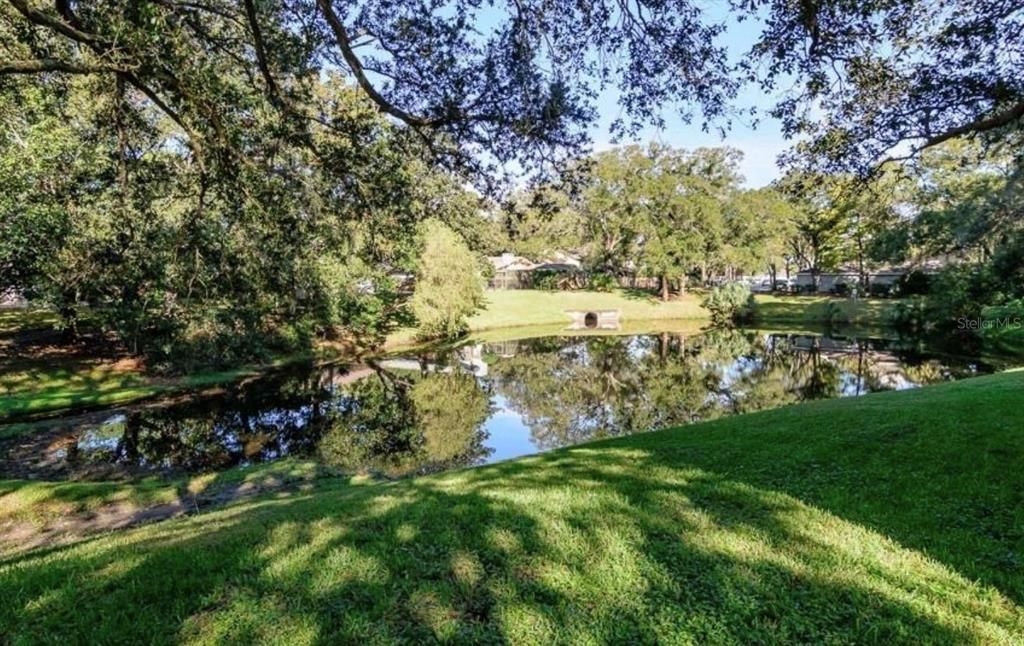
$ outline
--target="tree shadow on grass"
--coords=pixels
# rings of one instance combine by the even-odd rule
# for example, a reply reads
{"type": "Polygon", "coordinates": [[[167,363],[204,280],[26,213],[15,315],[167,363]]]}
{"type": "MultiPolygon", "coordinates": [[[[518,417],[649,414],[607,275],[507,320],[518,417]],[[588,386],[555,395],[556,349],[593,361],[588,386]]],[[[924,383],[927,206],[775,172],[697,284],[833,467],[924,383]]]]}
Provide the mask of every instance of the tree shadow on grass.
{"type": "Polygon", "coordinates": [[[700,643],[800,641],[940,643],[1011,641],[1024,625],[1021,609],[991,589],[971,584],[955,573],[868,530],[808,506],[784,494],[738,482],[692,466],[664,465],[644,451],[605,447],[385,485],[325,487],[314,493],[287,492],[185,520],[146,528],[0,568],[0,588],[8,592],[0,610],[0,633],[19,639],[62,639],[66,641],[272,641],[294,643],[459,641],[504,643],[693,641],[700,643]]]}

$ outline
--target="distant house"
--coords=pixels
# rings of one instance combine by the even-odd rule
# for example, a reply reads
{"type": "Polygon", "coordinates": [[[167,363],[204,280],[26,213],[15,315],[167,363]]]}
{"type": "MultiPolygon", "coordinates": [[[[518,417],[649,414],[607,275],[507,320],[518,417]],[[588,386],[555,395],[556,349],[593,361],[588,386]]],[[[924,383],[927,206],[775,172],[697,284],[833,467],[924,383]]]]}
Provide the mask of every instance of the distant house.
{"type": "MultiPolygon", "coordinates": [[[[867,271],[867,280],[869,285],[895,286],[906,274],[917,271],[930,274],[938,272],[949,264],[949,260],[944,258],[932,258],[904,265],[883,267],[867,271]]],[[[860,283],[860,273],[856,267],[851,265],[844,265],[833,271],[819,273],[816,291],[820,293],[830,293],[836,291],[837,285],[844,284],[851,287],[860,283]]],[[[796,286],[798,291],[808,291],[815,284],[813,271],[806,269],[796,273],[796,286]]]]}
{"type": "MultiPolygon", "coordinates": [[[[827,272],[821,272],[817,274],[817,287],[816,291],[824,293],[832,292],[838,284],[854,285],[859,283],[860,275],[856,268],[850,267],[842,267],[835,271],[827,272]]],[[[799,271],[796,275],[796,286],[798,291],[810,291],[815,284],[815,275],[811,269],[799,271]]]]}
{"type": "Polygon", "coordinates": [[[488,259],[493,269],[493,275],[489,283],[490,287],[498,289],[527,289],[532,287],[535,271],[575,273],[581,271],[582,263],[580,259],[566,252],[557,251],[536,261],[507,252],[488,259]]]}
{"type": "Polygon", "coordinates": [[[543,269],[553,271],[580,271],[582,268],[582,262],[576,255],[561,251],[557,251],[540,259],[540,263],[533,269],[543,269]]]}
{"type": "Polygon", "coordinates": [[[532,281],[532,271],[536,263],[524,257],[505,252],[499,256],[493,256],[488,259],[493,269],[493,274],[489,282],[490,287],[500,289],[521,289],[528,288],[532,281]]]}

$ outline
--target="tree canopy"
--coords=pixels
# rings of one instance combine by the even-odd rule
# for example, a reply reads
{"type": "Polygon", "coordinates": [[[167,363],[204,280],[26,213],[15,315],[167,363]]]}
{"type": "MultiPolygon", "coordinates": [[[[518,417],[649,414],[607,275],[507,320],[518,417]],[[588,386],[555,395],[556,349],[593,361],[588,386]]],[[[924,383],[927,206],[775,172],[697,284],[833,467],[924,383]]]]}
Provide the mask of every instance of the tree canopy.
{"type": "Polygon", "coordinates": [[[601,94],[613,90],[621,108],[612,133],[627,136],[674,113],[722,131],[747,110],[738,98],[745,83],[756,83],[780,97],[771,112],[798,144],[789,156],[798,177],[834,179],[838,184],[878,176],[882,160],[914,157],[926,178],[917,197],[928,203],[912,227],[898,221],[897,202],[839,200],[828,182],[805,193],[794,207],[765,194],[738,192],[733,152],[627,148],[597,155],[581,189],[563,195],[565,219],[545,222],[535,200],[504,228],[522,237],[548,236],[589,248],[595,266],[624,267],[683,284],[687,276],[744,271],[764,262],[826,267],[856,246],[857,259],[894,257],[914,246],[965,247],[983,256],[1017,237],[1020,127],[1024,113],[1024,81],[1019,73],[1024,8],[1010,0],[889,0],[882,2],[734,0],[717,12],[694,0],[519,0],[511,4],[464,0],[0,0],[0,227],[0,289],[17,288],[56,307],[71,329],[82,310],[132,348],[165,362],[183,356],[220,361],[260,358],[272,350],[302,348],[314,335],[354,332],[379,338],[400,316],[393,277],[418,269],[418,225],[430,215],[446,223],[477,250],[496,250],[495,229],[480,224],[480,198],[466,183],[493,190],[502,169],[558,186],[560,171],[578,171],[601,94]],[[979,217],[958,218],[943,199],[936,147],[964,138],[1010,169],[1008,179],[975,174],[971,198],[958,203],[979,217]],[[759,36],[748,52],[731,52],[725,40],[731,25],[754,20],[759,36]],[[929,226],[939,231],[930,243],[917,240],[929,226]],[[765,228],[766,213],[784,224],[765,228]]]}
{"type": "Polygon", "coordinates": [[[1017,71],[1024,46],[1016,36],[1024,25],[1024,10],[1013,0],[906,0],[854,3],[833,1],[731,0],[724,17],[691,0],[669,3],[652,0],[527,0],[493,5],[472,0],[148,0],[144,2],[6,0],[0,7],[0,75],[95,75],[117,80],[174,123],[181,141],[203,165],[239,154],[238,137],[256,111],[277,111],[279,135],[311,144],[310,124],[331,124],[316,100],[315,81],[326,72],[341,71],[384,113],[423,136],[441,159],[481,162],[482,157],[453,154],[485,151],[491,160],[554,160],[583,144],[599,90],[617,85],[623,114],[613,127],[619,132],[664,118],[666,108],[723,128],[738,108],[733,101],[741,84],[750,80],[770,89],[792,85],[773,108],[788,134],[809,137],[802,151],[818,166],[862,169],[895,150],[897,157],[966,134],[994,134],[1019,125],[1024,112],[1024,82],[1017,71]],[[732,59],[724,41],[730,21],[756,20],[760,36],[750,50],[732,59]]]}

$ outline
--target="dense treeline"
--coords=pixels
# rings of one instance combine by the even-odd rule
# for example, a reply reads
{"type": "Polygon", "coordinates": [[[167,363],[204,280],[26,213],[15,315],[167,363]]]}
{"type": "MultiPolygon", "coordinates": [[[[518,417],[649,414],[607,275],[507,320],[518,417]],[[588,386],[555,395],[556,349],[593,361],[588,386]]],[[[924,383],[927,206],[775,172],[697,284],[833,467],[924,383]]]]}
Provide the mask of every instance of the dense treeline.
{"type": "Polygon", "coordinates": [[[194,356],[247,359],[273,349],[301,349],[315,334],[330,334],[354,325],[369,336],[384,325],[396,296],[388,274],[412,269],[416,251],[415,225],[428,214],[454,223],[475,214],[475,201],[449,178],[420,161],[402,133],[384,121],[364,97],[330,78],[316,88],[325,97],[320,109],[332,125],[310,130],[317,153],[266,134],[276,126],[271,112],[238,133],[238,157],[222,161],[231,171],[207,175],[166,134],[168,123],[157,111],[127,110],[131,96],[108,93],[92,79],[77,79],[10,84],[0,98],[0,111],[5,117],[0,206],[4,230],[1,252],[5,282],[35,300],[55,305],[70,327],[85,307],[93,321],[114,332],[133,350],[165,358],[194,356]]]}
{"type": "MultiPolygon", "coordinates": [[[[619,279],[636,276],[659,279],[663,296],[689,285],[707,285],[742,276],[767,274],[772,282],[803,269],[815,274],[845,268],[856,275],[855,284],[863,295],[929,295],[929,317],[942,322],[980,314],[985,305],[1003,304],[1024,296],[1024,169],[1017,135],[988,148],[966,140],[955,140],[926,151],[913,165],[888,164],[870,177],[793,171],[766,189],[744,189],[738,171],[739,151],[726,148],[676,150],[657,144],[623,147],[598,154],[581,164],[572,184],[550,184],[517,193],[500,208],[494,222],[496,245],[529,256],[548,256],[556,249],[579,251],[590,276],[607,274],[619,279]],[[902,285],[871,285],[871,273],[894,264],[909,272],[902,285]],[[917,273],[938,266],[945,268],[930,278],[917,273]]],[[[563,281],[566,286],[580,286],[585,282],[563,281]]]]}

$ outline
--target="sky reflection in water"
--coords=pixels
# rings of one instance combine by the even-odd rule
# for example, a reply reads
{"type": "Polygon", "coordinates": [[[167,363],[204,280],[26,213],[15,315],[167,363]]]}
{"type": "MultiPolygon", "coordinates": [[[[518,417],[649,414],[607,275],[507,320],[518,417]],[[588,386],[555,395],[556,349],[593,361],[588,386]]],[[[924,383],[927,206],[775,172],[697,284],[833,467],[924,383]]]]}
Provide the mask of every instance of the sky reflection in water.
{"type": "Polygon", "coordinates": [[[101,478],[157,472],[172,474],[214,471],[292,456],[311,458],[347,472],[367,472],[396,477],[498,461],[591,440],[755,411],[803,401],[909,388],[991,371],[992,367],[978,360],[945,357],[920,344],[864,339],[717,330],[689,338],[671,333],[623,336],[551,337],[466,345],[458,349],[387,358],[369,365],[296,368],[232,388],[228,393],[160,406],[59,419],[40,431],[0,443],[0,477],[101,478]]]}

